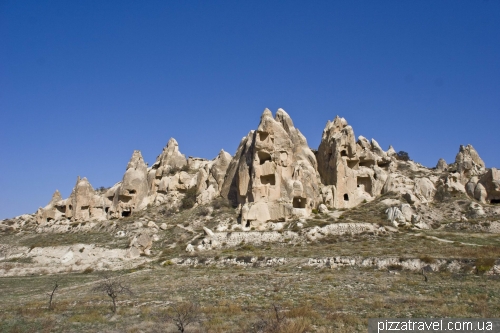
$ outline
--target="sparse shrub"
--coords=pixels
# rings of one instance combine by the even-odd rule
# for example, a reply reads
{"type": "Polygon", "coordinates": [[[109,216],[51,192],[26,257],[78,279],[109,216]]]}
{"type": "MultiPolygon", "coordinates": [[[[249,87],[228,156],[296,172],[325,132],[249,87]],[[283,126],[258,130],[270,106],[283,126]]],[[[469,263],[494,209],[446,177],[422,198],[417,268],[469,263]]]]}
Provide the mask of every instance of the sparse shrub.
{"type": "Polygon", "coordinates": [[[235,259],[238,261],[242,261],[246,263],[251,263],[252,261],[252,256],[239,256],[235,259]]]}
{"type": "Polygon", "coordinates": [[[483,274],[490,270],[495,264],[496,259],[492,258],[479,258],[477,259],[476,260],[476,270],[478,274],[483,274]]]}
{"type": "Polygon", "coordinates": [[[112,277],[105,274],[101,274],[101,279],[93,289],[92,287],[92,292],[100,293],[104,293],[108,295],[111,299],[113,304],[112,309],[113,313],[116,313],[116,302],[118,297],[124,294],[134,295],[129,287],[123,283],[119,277],[112,277]]]}
{"type": "Polygon", "coordinates": [[[184,332],[187,326],[200,320],[201,312],[200,308],[198,304],[193,302],[186,302],[182,303],[173,304],[170,308],[167,314],[164,318],[167,320],[172,320],[177,327],[179,332],[184,332]]]}
{"type": "Polygon", "coordinates": [[[221,197],[217,197],[219,198],[214,199],[212,203],[213,208],[216,210],[218,210],[222,208],[230,208],[232,207],[231,203],[226,199],[221,197]]]}
{"type": "Polygon", "coordinates": [[[428,255],[423,255],[418,258],[425,263],[430,264],[435,262],[435,259],[432,257],[428,255]]]}
{"type": "Polygon", "coordinates": [[[183,209],[189,209],[193,207],[195,205],[196,201],[196,194],[197,190],[196,187],[191,187],[186,191],[185,195],[182,200],[181,207],[183,209]]]}
{"type": "Polygon", "coordinates": [[[392,264],[387,266],[388,269],[394,271],[401,271],[403,268],[403,266],[399,264],[392,264]]]}
{"type": "Polygon", "coordinates": [[[210,215],[211,211],[211,209],[209,207],[203,206],[198,209],[198,215],[201,216],[206,216],[210,215]]]}
{"type": "Polygon", "coordinates": [[[187,164],[185,165],[181,168],[180,167],[180,171],[189,172],[190,170],[189,166],[187,164]]]}
{"type": "Polygon", "coordinates": [[[179,172],[180,171],[182,170],[178,167],[173,167],[169,170],[168,174],[169,172],[169,175],[173,175],[179,172]]]}
{"type": "Polygon", "coordinates": [[[93,272],[94,272],[94,268],[93,268],[89,266],[90,267],[85,268],[83,272],[81,273],[85,274],[89,274],[93,272]]]}
{"type": "Polygon", "coordinates": [[[409,154],[407,152],[403,151],[399,151],[396,155],[396,159],[400,160],[401,161],[409,161],[410,159],[409,154]]]}
{"type": "Polygon", "coordinates": [[[172,216],[175,212],[176,211],[172,208],[162,208],[162,209],[157,212],[165,217],[169,217],[172,216]]]}
{"type": "Polygon", "coordinates": [[[312,213],[314,214],[318,214],[319,213],[317,209],[312,209],[312,213]]]}

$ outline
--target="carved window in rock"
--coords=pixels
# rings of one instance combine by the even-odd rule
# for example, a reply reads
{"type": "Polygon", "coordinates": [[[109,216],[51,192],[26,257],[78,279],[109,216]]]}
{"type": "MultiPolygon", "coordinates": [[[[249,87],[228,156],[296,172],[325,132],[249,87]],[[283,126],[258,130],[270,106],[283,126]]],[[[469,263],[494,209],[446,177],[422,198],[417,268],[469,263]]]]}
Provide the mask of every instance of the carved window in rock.
{"type": "Polygon", "coordinates": [[[347,164],[350,169],[358,169],[358,161],[354,160],[347,160],[347,164]]]}
{"type": "Polygon", "coordinates": [[[270,175],[260,176],[260,180],[262,185],[267,185],[265,184],[274,185],[276,184],[276,179],[274,174],[272,174],[270,175]]]}
{"type": "Polygon", "coordinates": [[[121,215],[122,217],[126,217],[130,216],[132,212],[130,211],[122,211],[121,215]]]}
{"type": "Polygon", "coordinates": [[[364,191],[370,194],[371,194],[372,186],[370,177],[357,177],[357,187],[359,188],[363,188],[364,191]]]}
{"type": "Polygon", "coordinates": [[[492,204],[500,204],[500,199],[491,199],[490,202],[492,204]]]}
{"type": "Polygon", "coordinates": [[[347,156],[347,152],[345,149],[341,151],[341,156],[343,156],[347,157],[348,155],[347,156]]]}
{"type": "Polygon", "coordinates": [[[56,206],[56,208],[60,213],[65,214],[66,212],[66,206],[56,206]]]}
{"type": "Polygon", "coordinates": [[[360,167],[369,167],[373,166],[375,162],[373,161],[367,160],[363,160],[365,161],[360,161],[359,164],[360,167]]]}
{"type": "Polygon", "coordinates": [[[293,200],[293,208],[305,208],[306,206],[306,198],[298,197],[294,197],[293,200]]]}
{"type": "Polygon", "coordinates": [[[260,151],[256,153],[259,159],[259,164],[262,165],[267,161],[271,161],[272,159],[270,154],[264,151],[260,151]]]}
{"type": "Polygon", "coordinates": [[[344,201],[349,201],[349,197],[347,193],[343,195],[344,201]]]}
{"type": "Polygon", "coordinates": [[[261,141],[265,141],[268,138],[269,134],[270,133],[264,132],[258,132],[259,136],[259,140],[261,141]]]}

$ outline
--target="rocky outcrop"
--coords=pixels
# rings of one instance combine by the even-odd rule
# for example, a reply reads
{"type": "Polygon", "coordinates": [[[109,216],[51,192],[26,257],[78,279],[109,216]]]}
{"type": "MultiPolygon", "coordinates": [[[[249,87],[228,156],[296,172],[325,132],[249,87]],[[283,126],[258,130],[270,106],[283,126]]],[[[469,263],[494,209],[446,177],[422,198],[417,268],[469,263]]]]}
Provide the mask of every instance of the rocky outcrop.
{"type": "Polygon", "coordinates": [[[331,187],[322,189],[324,203],[328,206],[335,208],[348,208],[353,207],[366,200],[369,201],[382,192],[384,185],[388,180],[388,172],[394,168],[395,152],[392,146],[387,153],[381,149],[379,144],[373,139],[369,141],[361,135],[355,142],[354,131],[345,119],[337,116],[332,122],[328,121],[323,133],[321,142],[317,152],[318,168],[323,184],[331,187]]]}
{"type": "Polygon", "coordinates": [[[483,161],[479,156],[476,150],[470,144],[466,146],[461,145],[458,154],[456,155],[455,162],[451,169],[459,173],[460,175],[461,183],[465,184],[469,178],[482,174],[485,170],[485,165],[483,161]]]}
{"type": "Polygon", "coordinates": [[[118,217],[129,216],[134,211],[143,209],[148,203],[148,178],[147,180],[148,173],[147,166],[143,159],[142,154],[136,150],[133,154],[127,166],[127,168],[120,185],[114,192],[113,202],[112,206],[108,212],[110,217],[118,217]]]}
{"type": "Polygon", "coordinates": [[[226,178],[222,186],[221,195],[229,199],[239,207],[242,223],[246,225],[261,228],[264,222],[271,220],[284,220],[293,216],[308,216],[311,212],[320,202],[320,181],[314,154],[308,146],[305,138],[294,125],[290,117],[283,109],[279,109],[274,119],[270,110],[266,109],[262,114],[260,123],[256,131],[252,131],[241,142],[236,153],[227,170],[226,178]]]}
{"type": "MultiPolygon", "coordinates": [[[[360,136],[356,139],[352,128],[344,118],[338,117],[326,124],[318,150],[314,152],[309,147],[306,139],[295,126],[289,115],[280,108],[274,118],[270,110],[266,109],[262,115],[257,129],[248,133],[241,141],[234,157],[222,149],[214,160],[191,157],[187,158],[180,151],[177,141],[171,138],[152,166],[148,168],[140,152],[134,151],[121,181],[110,188],[95,190],[86,178],[78,179],[70,197],[64,200],[57,190],[47,206],[39,208],[35,216],[40,230],[67,230],[70,222],[98,221],[125,217],[150,205],[166,205],[170,209],[178,209],[184,196],[191,190],[196,189],[196,205],[208,205],[219,196],[229,199],[239,212],[240,226],[246,230],[266,230],[290,218],[308,217],[314,208],[327,215],[329,208],[351,208],[374,199],[383,194],[393,193],[409,204],[414,211],[436,199],[440,200],[467,195],[482,204],[500,204],[500,172],[496,169],[486,169],[485,164],[471,145],[461,146],[453,164],[448,164],[441,158],[434,169],[429,169],[413,161],[401,157],[391,145],[386,152],[381,148],[377,141],[360,136]]],[[[405,213],[401,207],[388,213],[394,223],[423,223],[415,214],[405,213]]]]}
{"type": "Polygon", "coordinates": [[[232,156],[223,150],[221,150],[216,158],[208,163],[204,163],[202,168],[200,165],[197,177],[197,202],[200,204],[208,204],[215,198],[219,196],[223,185],[227,170],[232,160],[232,156]]]}

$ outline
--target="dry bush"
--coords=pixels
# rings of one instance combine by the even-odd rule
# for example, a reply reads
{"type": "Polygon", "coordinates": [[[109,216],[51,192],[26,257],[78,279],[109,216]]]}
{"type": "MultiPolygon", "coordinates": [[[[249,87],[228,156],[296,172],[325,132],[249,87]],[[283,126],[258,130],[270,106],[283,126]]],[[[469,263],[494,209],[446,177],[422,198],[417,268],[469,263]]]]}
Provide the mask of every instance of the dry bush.
{"type": "Polygon", "coordinates": [[[430,264],[435,262],[435,259],[432,257],[428,255],[421,255],[420,257],[419,255],[419,259],[425,263],[430,264]]]}
{"type": "Polygon", "coordinates": [[[105,293],[111,298],[113,306],[112,309],[113,313],[116,313],[116,307],[117,309],[116,302],[118,297],[125,294],[134,295],[130,288],[121,281],[120,277],[113,277],[106,274],[100,274],[101,280],[97,282],[97,284],[93,289],[92,287],[92,292],[99,293],[105,293]]]}
{"type": "Polygon", "coordinates": [[[186,327],[192,324],[200,321],[201,317],[201,311],[200,307],[197,303],[189,301],[191,302],[174,303],[169,309],[167,313],[163,318],[165,320],[172,321],[177,327],[179,332],[185,332],[186,327]]]}

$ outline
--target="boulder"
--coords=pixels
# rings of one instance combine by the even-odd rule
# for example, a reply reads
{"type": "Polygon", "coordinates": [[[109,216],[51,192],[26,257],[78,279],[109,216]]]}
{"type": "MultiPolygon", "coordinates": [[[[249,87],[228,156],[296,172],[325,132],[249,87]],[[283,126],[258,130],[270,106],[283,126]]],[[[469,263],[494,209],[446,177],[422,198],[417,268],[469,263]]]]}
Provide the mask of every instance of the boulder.
{"type": "MultiPolygon", "coordinates": [[[[500,169],[492,168],[487,170],[485,174],[482,175],[478,182],[481,187],[478,191],[482,191],[480,197],[484,199],[484,202],[487,202],[491,204],[500,204],[500,169]]],[[[475,189],[474,194],[477,193],[475,189]]]]}
{"type": "Polygon", "coordinates": [[[325,206],[327,205],[321,204],[318,207],[318,211],[323,214],[328,212],[328,208],[325,206]]]}

